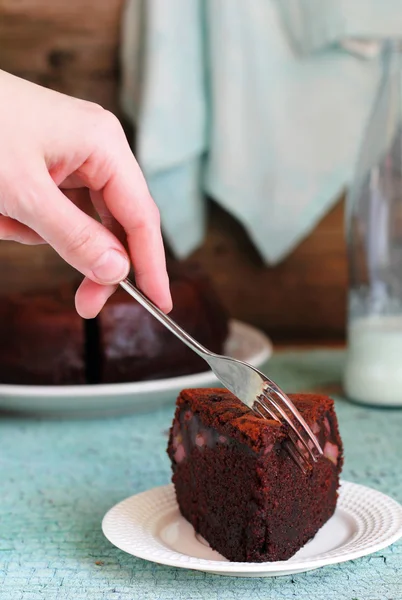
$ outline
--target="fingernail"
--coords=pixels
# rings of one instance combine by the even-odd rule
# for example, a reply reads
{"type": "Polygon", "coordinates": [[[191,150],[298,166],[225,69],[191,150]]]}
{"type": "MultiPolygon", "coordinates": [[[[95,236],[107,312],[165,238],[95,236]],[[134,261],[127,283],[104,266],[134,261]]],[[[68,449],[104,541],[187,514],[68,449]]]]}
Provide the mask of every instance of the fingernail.
{"type": "Polygon", "coordinates": [[[115,249],[110,249],[103,254],[92,270],[93,274],[100,282],[105,284],[118,283],[126,277],[129,271],[129,262],[127,256],[115,249]]]}

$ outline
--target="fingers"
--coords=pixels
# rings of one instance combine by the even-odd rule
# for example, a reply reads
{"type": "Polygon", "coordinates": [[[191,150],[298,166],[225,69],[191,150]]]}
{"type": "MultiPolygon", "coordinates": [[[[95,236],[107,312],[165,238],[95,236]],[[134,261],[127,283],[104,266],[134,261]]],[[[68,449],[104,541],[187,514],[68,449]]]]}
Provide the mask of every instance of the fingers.
{"type": "Polygon", "coordinates": [[[100,191],[96,191],[90,190],[90,199],[92,204],[100,218],[103,225],[117,237],[124,246],[128,245],[126,235],[124,229],[120,223],[114,218],[107,206],[103,198],[103,193],[100,191]]]}
{"type": "Polygon", "coordinates": [[[28,227],[11,218],[0,215],[0,240],[5,240],[14,241],[28,245],[37,245],[46,243],[37,233],[28,227]]]}
{"type": "Polygon", "coordinates": [[[108,299],[114,292],[117,286],[111,285],[112,286],[100,285],[87,278],[85,278],[78,289],[76,293],[75,301],[76,309],[80,316],[86,319],[88,319],[96,317],[108,299]]]}
{"type": "MultiPolygon", "coordinates": [[[[63,192],[79,209],[88,214],[93,215],[97,213],[101,219],[103,225],[110,231],[123,243],[125,238],[124,231],[121,226],[117,223],[108,210],[103,200],[101,192],[91,192],[86,188],[81,188],[73,189],[63,189],[63,192]]],[[[88,319],[96,317],[109,297],[113,294],[116,289],[116,285],[103,285],[96,283],[90,279],[85,278],[78,289],[76,295],[76,308],[81,317],[88,319]]],[[[64,182],[62,187],[64,188],[64,182]]]]}
{"type": "Polygon", "coordinates": [[[165,256],[160,224],[159,212],[148,192],[144,190],[142,197],[137,197],[133,194],[134,186],[132,179],[132,174],[126,172],[124,176],[114,176],[109,180],[104,189],[104,195],[105,201],[110,210],[125,229],[130,255],[132,259],[137,286],[156,303],[164,312],[170,312],[172,304],[166,267],[165,256]],[[124,211],[121,202],[121,198],[126,198],[126,210],[124,211]]]}
{"type": "Polygon", "coordinates": [[[137,284],[162,310],[168,312],[172,306],[160,225],[159,212],[149,193],[145,180],[124,136],[121,126],[113,116],[109,116],[107,143],[97,143],[91,156],[79,170],[79,175],[90,189],[103,192],[103,199],[109,211],[125,230],[137,284]]]}
{"type": "MultiPolygon", "coordinates": [[[[80,187],[81,182],[96,194],[102,192],[104,203],[108,210],[102,217],[114,232],[117,225],[110,215],[124,228],[138,286],[165,311],[171,310],[171,302],[158,211],[150,196],[145,181],[129,147],[120,124],[113,115],[97,106],[59,94],[6,75],[1,98],[6,117],[2,121],[6,143],[1,158],[2,169],[1,194],[1,214],[10,220],[3,219],[1,225],[4,237],[37,243],[41,239],[49,243],[65,260],[95,283],[109,286],[117,283],[126,277],[129,271],[130,261],[124,246],[114,234],[70,201],[57,186],[64,182],[67,187],[80,187]]],[[[102,303],[106,290],[101,291],[86,281],[78,296],[78,304],[84,312],[88,312],[86,303],[89,297],[95,298],[95,307],[102,303]]]]}
{"type": "Polygon", "coordinates": [[[84,187],[73,189],[64,189],[61,185],[60,187],[64,195],[80,209],[80,210],[93,217],[95,217],[96,213],[92,204],[89,193],[88,189],[84,187]]]}
{"type": "Polygon", "coordinates": [[[47,173],[35,186],[28,199],[22,198],[16,203],[18,207],[18,218],[22,223],[27,223],[45,240],[70,264],[93,281],[102,284],[116,284],[127,276],[130,267],[128,257],[123,246],[112,233],[77,207],[59,190],[47,173]]]}
{"type": "MultiPolygon", "coordinates": [[[[126,237],[123,229],[120,224],[116,221],[107,208],[103,199],[102,192],[90,191],[87,188],[75,190],[63,190],[72,201],[87,213],[95,209],[103,225],[117,237],[121,241],[123,245],[126,243],[126,237]]],[[[76,292],[76,308],[78,313],[84,318],[92,318],[96,317],[108,299],[116,289],[116,285],[110,286],[99,285],[86,277],[76,292]]]]}

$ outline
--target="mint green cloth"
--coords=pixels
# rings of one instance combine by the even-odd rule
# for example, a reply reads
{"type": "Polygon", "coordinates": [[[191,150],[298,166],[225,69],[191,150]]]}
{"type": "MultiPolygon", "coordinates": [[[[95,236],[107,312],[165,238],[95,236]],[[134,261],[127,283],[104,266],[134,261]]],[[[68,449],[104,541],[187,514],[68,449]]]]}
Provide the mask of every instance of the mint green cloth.
{"type": "MultiPolygon", "coordinates": [[[[0,416],[0,600],[324,600],[401,600],[402,544],[398,543],[370,557],[302,574],[273,579],[251,578],[228,578],[161,566],[132,557],[114,548],[102,535],[101,520],[106,511],[118,501],[133,494],[169,482],[170,468],[165,451],[174,402],[172,397],[172,405],[156,412],[106,420],[62,421],[37,420],[0,416]]],[[[387,493],[402,502],[402,410],[383,410],[360,407],[337,397],[337,409],[346,455],[344,479],[368,485],[387,493]]],[[[276,354],[265,370],[289,390],[305,389],[339,382],[343,359],[342,353],[331,351],[276,354]]]]}
{"type": "Polygon", "coordinates": [[[278,7],[282,14],[285,25],[296,47],[304,55],[322,50],[331,46],[336,46],[340,40],[349,39],[381,39],[393,37],[397,38],[401,37],[402,27],[402,13],[400,0],[276,0],[278,7]]]}
{"type": "Polygon", "coordinates": [[[206,228],[206,195],[211,196],[242,223],[267,263],[277,264],[308,234],[331,207],[352,179],[357,151],[379,80],[379,65],[376,57],[366,60],[347,50],[345,39],[402,36],[402,0],[128,0],[123,27],[122,70],[122,108],[136,126],[137,155],[153,195],[160,209],[165,236],[178,256],[186,256],[202,243],[206,228]],[[138,15],[143,3],[144,19],[138,15]]]}

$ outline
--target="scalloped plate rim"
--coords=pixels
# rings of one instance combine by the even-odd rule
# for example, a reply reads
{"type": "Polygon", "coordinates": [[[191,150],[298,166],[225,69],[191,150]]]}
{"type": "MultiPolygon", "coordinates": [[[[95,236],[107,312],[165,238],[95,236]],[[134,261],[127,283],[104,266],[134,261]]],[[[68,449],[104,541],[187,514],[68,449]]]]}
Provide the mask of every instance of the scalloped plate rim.
{"type": "MultiPolygon", "coordinates": [[[[342,504],[342,499],[345,495],[354,490],[360,492],[364,501],[366,492],[376,495],[395,511],[398,521],[396,530],[382,541],[361,549],[352,550],[345,555],[325,557],[319,555],[315,558],[292,558],[285,561],[254,563],[222,561],[214,561],[202,558],[192,557],[196,562],[185,564],[177,558],[151,556],[149,552],[138,550],[128,550],[111,539],[110,528],[110,518],[124,506],[141,501],[153,494],[174,493],[174,489],[172,483],[145,491],[130,497],[118,503],[107,512],[102,521],[102,529],[105,536],[112,544],[125,552],[142,559],[168,566],[202,571],[221,575],[238,576],[277,576],[303,572],[323,567],[329,565],[338,564],[363,557],[383,549],[398,541],[402,536],[402,505],[389,496],[373,488],[359,484],[349,482],[342,480],[337,510],[347,511],[342,504]]],[[[182,556],[188,556],[167,548],[168,552],[182,556]]],[[[155,537],[148,532],[149,538],[155,541],[155,537]]],[[[354,536],[352,536],[348,543],[352,543],[354,536]]],[[[381,516],[381,508],[379,508],[379,516],[381,516]]],[[[176,507],[170,506],[169,511],[176,507]]]]}

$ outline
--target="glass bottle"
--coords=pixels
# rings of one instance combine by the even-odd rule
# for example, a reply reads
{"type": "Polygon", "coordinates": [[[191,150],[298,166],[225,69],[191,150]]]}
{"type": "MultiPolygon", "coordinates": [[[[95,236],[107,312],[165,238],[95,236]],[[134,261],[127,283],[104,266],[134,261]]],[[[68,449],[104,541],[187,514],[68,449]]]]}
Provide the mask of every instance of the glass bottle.
{"type": "Polygon", "coordinates": [[[346,221],[349,268],[348,352],[345,370],[344,385],[347,396],[356,401],[368,404],[395,406],[402,406],[402,102],[402,47],[400,42],[390,41],[383,45],[383,73],[373,110],[365,132],[353,184],[348,195],[346,221]]]}

